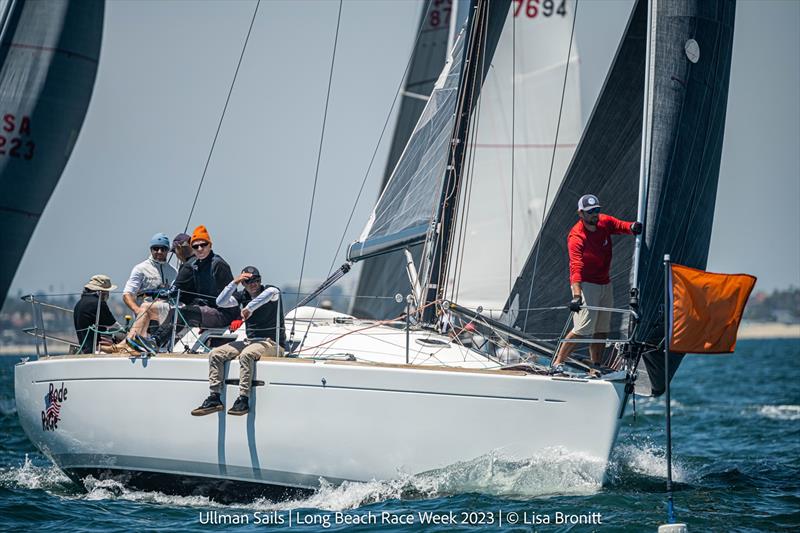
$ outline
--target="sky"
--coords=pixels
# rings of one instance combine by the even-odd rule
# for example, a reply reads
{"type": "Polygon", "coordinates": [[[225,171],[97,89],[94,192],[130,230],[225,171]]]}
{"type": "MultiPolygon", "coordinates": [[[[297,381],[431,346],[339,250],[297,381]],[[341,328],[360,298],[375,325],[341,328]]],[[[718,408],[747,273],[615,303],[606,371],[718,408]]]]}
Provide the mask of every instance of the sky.
{"type": "MultiPolygon", "coordinates": [[[[108,1],[100,62],[92,100],[73,154],[35,232],[12,285],[10,296],[28,292],[77,293],[92,274],[105,273],[122,286],[132,266],[147,256],[149,237],[160,230],[171,236],[184,230],[255,6],[253,0],[108,1]]],[[[265,279],[278,284],[299,279],[322,124],[339,3],[331,0],[269,1],[261,3],[189,228],[205,223],[218,252],[237,270],[248,264],[257,264],[265,279]]],[[[757,291],[800,286],[800,1],[738,1],[726,129],[708,270],[726,272],[747,272],[759,276],[757,291]]],[[[392,118],[368,176],[367,171],[411,50],[421,7],[418,0],[344,0],[329,104],[303,278],[320,280],[344,260],[344,248],[359,235],[376,199],[391,136],[392,118]],[[368,178],[350,226],[344,231],[364,176],[368,178]]],[[[580,2],[576,30],[581,61],[582,107],[587,119],[631,10],[631,0],[585,1],[580,2]]]]}

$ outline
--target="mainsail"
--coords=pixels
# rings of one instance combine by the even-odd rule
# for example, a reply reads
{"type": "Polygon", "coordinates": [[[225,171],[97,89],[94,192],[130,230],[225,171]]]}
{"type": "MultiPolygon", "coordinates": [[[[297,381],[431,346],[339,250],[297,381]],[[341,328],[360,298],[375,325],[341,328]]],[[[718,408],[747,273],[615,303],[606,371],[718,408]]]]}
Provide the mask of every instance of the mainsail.
{"type": "MultiPolygon", "coordinates": [[[[458,290],[454,297],[465,305],[501,308],[509,289],[509,272],[517,277],[544,217],[546,197],[550,206],[580,136],[581,120],[578,54],[571,36],[575,2],[567,0],[548,10],[529,10],[515,2],[510,6],[477,106],[476,131],[470,142],[471,194],[461,208],[470,214],[455,240],[463,245],[458,249],[458,290]],[[550,167],[555,143],[555,158],[551,174],[550,167]],[[512,150],[515,158],[514,173],[511,168],[512,150]]],[[[365,260],[352,313],[357,316],[387,318],[401,314],[403,306],[389,297],[410,292],[401,250],[365,260]]],[[[412,98],[404,99],[386,174],[393,169],[398,146],[402,148],[408,138],[406,112],[423,103],[416,89],[412,98]]],[[[417,46],[408,84],[415,80],[414,68],[432,68],[431,56],[443,52],[442,48],[417,46]]],[[[422,12],[420,43],[442,31],[431,27],[431,12],[422,12]]],[[[410,249],[419,264],[420,246],[415,246],[410,249]]],[[[459,18],[469,10],[460,4],[457,12],[459,18]]],[[[429,11],[449,2],[429,6],[429,11]]],[[[457,281],[451,277],[450,286],[457,281]]]]}
{"type": "MultiPolygon", "coordinates": [[[[424,109],[435,83],[444,67],[453,30],[458,31],[466,20],[467,10],[462,2],[456,2],[429,0],[422,9],[418,31],[418,35],[401,96],[401,102],[381,188],[383,191],[424,109]]],[[[369,318],[388,318],[402,313],[402,306],[394,301],[393,296],[398,293],[405,294],[409,293],[409,285],[406,277],[402,250],[371,258],[364,262],[361,270],[355,299],[352,304],[351,315],[369,318]]],[[[419,246],[413,248],[414,255],[419,258],[419,246]]]]}
{"type": "Polygon", "coordinates": [[[0,296],[4,299],[32,234],[69,157],[82,125],[92,91],[98,64],[103,24],[104,0],[51,0],[47,1],[9,0],[0,3],[0,108],[2,114],[2,130],[0,134],[0,226],[4,231],[4,258],[0,265],[0,296]]]}
{"type": "Polygon", "coordinates": [[[422,114],[389,180],[358,241],[350,245],[347,256],[349,261],[358,261],[404,248],[428,240],[436,230],[435,221],[442,216],[442,197],[446,181],[453,170],[451,149],[458,149],[457,145],[463,141],[454,141],[453,137],[460,113],[469,113],[477,97],[491,57],[496,46],[509,3],[504,1],[490,3],[486,8],[485,27],[468,27],[457,39],[446,65],[438,79],[422,114]],[[481,35],[481,45],[487,58],[486,66],[472,66],[465,68],[466,53],[477,46],[478,41],[466,43],[476,35],[481,35]],[[461,78],[466,71],[475,72],[477,80],[473,87],[461,78]]]}
{"type": "MultiPolygon", "coordinates": [[[[640,322],[635,330],[635,341],[656,347],[663,339],[663,254],[670,253],[674,262],[705,269],[714,210],[725,119],[732,45],[735,4],[733,0],[689,0],[682,2],[654,2],[655,37],[652,43],[653,97],[649,185],[647,191],[644,241],[638,270],[640,322]]],[[[564,305],[569,296],[566,236],[576,220],[576,201],[584,193],[598,194],[606,212],[625,220],[636,219],[641,147],[647,18],[647,1],[637,1],[610,72],[551,211],[505,306],[513,325],[530,334],[558,337],[569,314],[536,311],[541,308],[564,305]]],[[[633,239],[617,239],[611,270],[615,304],[619,308],[629,303],[632,277],[633,239]]],[[[643,359],[652,384],[650,393],[661,394],[665,377],[658,355],[645,354],[643,359]]],[[[629,324],[617,316],[612,322],[612,334],[624,335],[629,324]]],[[[670,363],[671,373],[678,367],[680,356],[670,363]]]]}

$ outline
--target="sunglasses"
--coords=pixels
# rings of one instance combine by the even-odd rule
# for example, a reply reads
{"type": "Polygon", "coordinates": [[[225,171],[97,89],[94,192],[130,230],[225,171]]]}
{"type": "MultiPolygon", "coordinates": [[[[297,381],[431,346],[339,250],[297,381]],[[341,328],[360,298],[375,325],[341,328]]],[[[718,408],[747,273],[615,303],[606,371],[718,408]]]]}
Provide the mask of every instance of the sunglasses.
{"type": "Polygon", "coordinates": [[[262,278],[250,278],[246,280],[243,282],[249,284],[252,283],[260,283],[261,279],[262,278]]]}
{"type": "Polygon", "coordinates": [[[592,215],[600,213],[601,209],[601,208],[597,207],[599,208],[594,208],[586,210],[583,211],[588,215],[592,215]]]}
{"type": "Polygon", "coordinates": [[[166,253],[168,252],[168,248],[167,247],[159,246],[155,246],[150,248],[151,252],[157,252],[166,253]]]}
{"type": "Polygon", "coordinates": [[[196,250],[200,250],[204,248],[209,246],[209,243],[196,243],[198,244],[193,244],[191,247],[196,250]]]}

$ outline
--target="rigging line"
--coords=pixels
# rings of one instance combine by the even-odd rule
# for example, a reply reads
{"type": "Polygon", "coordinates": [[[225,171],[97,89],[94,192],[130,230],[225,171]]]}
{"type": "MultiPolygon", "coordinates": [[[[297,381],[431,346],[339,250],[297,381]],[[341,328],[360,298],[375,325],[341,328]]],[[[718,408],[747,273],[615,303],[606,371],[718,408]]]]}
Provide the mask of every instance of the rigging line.
{"type": "MultiPolygon", "coordinates": [[[[571,52],[573,44],[575,27],[577,16],[579,0],[575,0],[575,5],[571,31],[561,95],[558,117],[549,171],[548,179],[539,230],[539,236],[541,236],[545,220],[555,157],[558,143],[558,139],[564,104],[565,94],[569,70],[571,52]]],[[[538,263],[538,259],[542,241],[537,237],[536,251],[530,281],[529,292],[526,306],[530,306],[536,272],[538,263]]],[[[524,332],[528,319],[528,312],[526,311],[523,327],[524,332]]]]}
{"type": "MultiPolygon", "coordinates": [[[[326,95],[321,132],[318,149],[312,193],[308,217],[304,246],[299,279],[298,284],[298,292],[302,284],[305,263],[307,255],[307,249],[309,238],[315,198],[318,181],[320,163],[327,119],[328,111],[336,53],[338,42],[343,0],[340,0],[339,4],[335,34],[326,95]]],[[[296,319],[296,312],[292,320],[292,326],[289,338],[294,335],[296,319]]]]}
{"type": "Polygon", "coordinates": [[[515,119],[516,115],[515,111],[516,97],[516,17],[512,15],[512,106],[511,129],[511,176],[510,199],[510,226],[509,249],[509,294],[511,294],[512,287],[513,265],[514,254],[513,252],[514,220],[514,203],[515,165],[515,119]]]}
{"type": "Polygon", "coordinates": [[[191,218],[195,209],[199,196],[210,162],[221,128],[224,118],[240,68],[251,33],[261,0],[257,0],[255,7],[241,52],[227,96],[207,158],[196,192],[183,232],[187,232],[191,218]]]}
{"type": "MultiPolygon", "coordinates": [[[[451,216],[453,225],[459,216],[458,201],[461,181],[465,176],[464,164],[467,154],[467,143],[472,125],[469,121],[473,111],[476,89],[479,91],[483,80],[482,62],[477,68],[465,62],[464,67],[469,69],[474,68],[478,71],[471,80],[472,85],[468,101],[466,91],[461,95],[463,112],[459,114],[455,124],[455,132],[460,131],[462,120],[468,120],[468,129],[465,133],[465,138],[459,141],[465,144],[461,152],[460,159],[460,167],[461,177],[456,177],[456,149],[452,149],[450,153],[450,159],[453,171],[452,189],[447,193],[443,207],[450,201],[455,202],[451,216]]],[[[438,252],[442,254],[438,282],[442,297],[446,296],[448,273],[451,266],[444,254],[451,254],[456,236],[456,231],[450,231],[445,244],[443,232],[440,232],[439,236],[441,248],[438,252]]],[[[471,46],[482,46],[486,38],[485,34],[488,27],[488,18],[482,11],[481,13],[484,23],[476,19],[476,26],[474,35],[477,45],[472,42],[471,46]]],[[[472,56],[472,50],[467,48],[465,55],[465,60],[472,56]]],[[[463,71],[462,75],[467,72],[463,71]]]]}
{"type": "MultiPolygon", "coordinates": [[[[461,278],[463,274],[463,263],[467,241],[466,234],[471,207],[472,189],[474,181],[474,172],[477,149],[475,148],[476,144],[480,121],[483,97],[483,91],[478,96],[474,122],[471,133],[472,137],[472,148],[469,155],[469,163],[465,169],[464,205],[462,222],[463,222],[455,268],[454,269],[454,278],[453,299],[456,300],[460,291],[461,278]]],[[[484,39],[481,57],[480,72],[484,73],[486,52],[486,39],[484,39]]],[[[488,29],[488,17],[485,23],[488,29]]]]}
{"type": "MultiPolygon", "coordinates": [[[[370,173],[393,112],[398,99],[403,90],[403,83],[407,76],[422,32],[422,26],[421,24],[411,49],[407,63],[388,113],[365,174],[360,186],[357,196],[333,258],[329,270],[329,275],[333,268],[340,251],[361,196],[370,173]]],[[[430,1],[426,10],[426,15],[432,4],[430,1]]]]}
{"type": "MultiPolygon", "coordinates": [[[[409,55],[408,61],[401,77],[391,105],[386,117],[385,121],[358,192],[336,250],[333,256],[329,270],[328,276],[330,276],[334,268],[338,256],[357,207],[369,176],[383,138],[386,131],[399,96],[403,93],[403,84],[410,69],[420,37],[422,33],[422,25],[420,25],[409,55]]],[[[310,330],[310,325],[314,318],[317,308],[315,307],[308,327],[298,348],[301,348],[310,330]]],[[[426,15],[431,10],[432,2],[428,2],[428,6],[425,11],[426,15]]],[[[395,299],[392,297],[386,297],[386,299],[395,299]]]]}

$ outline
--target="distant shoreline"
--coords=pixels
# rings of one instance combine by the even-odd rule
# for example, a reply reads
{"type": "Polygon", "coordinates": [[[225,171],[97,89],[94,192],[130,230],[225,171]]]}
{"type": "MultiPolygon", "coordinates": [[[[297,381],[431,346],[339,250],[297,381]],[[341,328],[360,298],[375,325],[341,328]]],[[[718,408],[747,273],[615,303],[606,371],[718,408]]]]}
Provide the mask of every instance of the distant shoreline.
{"type": "MultiPolygon", "coordinates": [[[[773,322],[743,322],[740,326],[738,336],[738,340],[770,339],[796,339],[800,338],[800,324],[788,324],[773,322]]],[[[35,356],[36,352],[35,345],[14,345],[0,346],[0,356],[35,356]]],[[[52,352],[56,355],[61,355],[64,353],[52,352]]]]}
{"type": "Polygon", "coordinates": [[[738,339],[757,339],[780,338],[800,338],[800,324],[787,324],[775,322],[741,322],[738,335],[738,339]]]}

